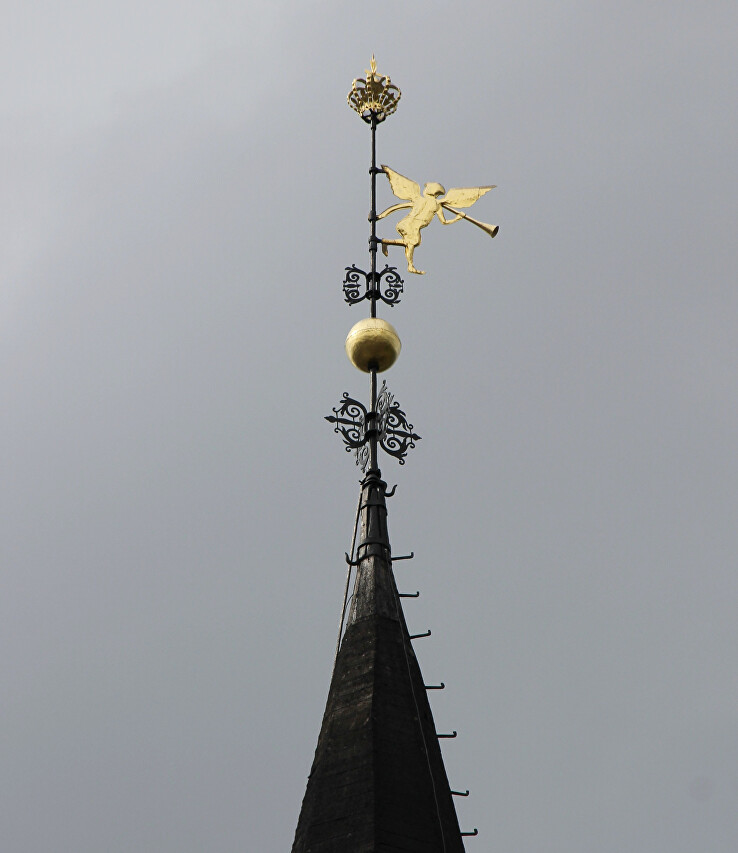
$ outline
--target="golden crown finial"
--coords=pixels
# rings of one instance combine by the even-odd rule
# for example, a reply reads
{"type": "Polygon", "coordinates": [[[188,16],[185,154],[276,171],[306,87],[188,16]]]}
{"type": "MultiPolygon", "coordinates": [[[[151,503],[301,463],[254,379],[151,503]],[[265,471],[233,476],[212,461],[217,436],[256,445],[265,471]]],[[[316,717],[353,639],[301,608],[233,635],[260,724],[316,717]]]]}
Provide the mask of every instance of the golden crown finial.
{"type": "Polygon", "coordinates": [[[385,76],[377,73],[375,56],[371,56],[370,69],[366,69],[366,78],[358,78],[353,81],[352,88],[347,97],[348,104],[353,109],[367,122],[371,122],[373,116],[376,122],[380,122],[396,111],[401,95],[400,89],[390,82],[389,76],[385,76]]]}

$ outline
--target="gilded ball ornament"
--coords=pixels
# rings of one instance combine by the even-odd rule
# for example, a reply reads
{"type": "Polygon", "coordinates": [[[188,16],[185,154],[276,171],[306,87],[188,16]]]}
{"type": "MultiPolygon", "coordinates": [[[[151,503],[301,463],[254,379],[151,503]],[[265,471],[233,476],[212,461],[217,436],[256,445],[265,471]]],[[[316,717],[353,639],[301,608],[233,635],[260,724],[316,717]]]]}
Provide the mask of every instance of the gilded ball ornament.
{"type": "Polygon", "coordinates": [[[396,361],[401,349],[401,344],[398,334],[391,324],[381,318],[367,318],[356,323],[348,333],[345,344],[346,352],[351,363],[361,371],[369,372],[374,365],[379,373],[390,368],[396,361]]]}

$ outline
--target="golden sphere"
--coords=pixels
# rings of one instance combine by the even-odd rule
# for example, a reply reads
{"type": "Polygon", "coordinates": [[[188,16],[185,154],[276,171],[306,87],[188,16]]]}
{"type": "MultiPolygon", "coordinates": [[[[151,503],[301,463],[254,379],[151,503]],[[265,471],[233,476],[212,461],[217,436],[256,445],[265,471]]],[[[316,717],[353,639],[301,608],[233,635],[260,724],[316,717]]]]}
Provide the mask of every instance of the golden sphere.
{"type": "Polygon", "coordinates": [[[373,365],[379,373],[391,367],[396,361],[401,349],[401,343],[398,335],[394,327],[383,319],[375,318],[367,318],[355,324],[349,332],[346,339],[345,346],[348,357],[352,364],[363,372],[369,372],[373,365]]]}

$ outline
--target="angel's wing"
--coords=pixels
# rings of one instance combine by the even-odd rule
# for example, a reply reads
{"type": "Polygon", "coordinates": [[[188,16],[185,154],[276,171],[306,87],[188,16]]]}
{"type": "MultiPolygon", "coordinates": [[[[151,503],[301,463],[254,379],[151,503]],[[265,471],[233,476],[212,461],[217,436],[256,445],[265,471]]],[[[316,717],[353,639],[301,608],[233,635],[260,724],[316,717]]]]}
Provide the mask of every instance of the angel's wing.
{"type": "Polygon", "coordinates": [[[462,208],[471,206],[482,196],[497,185],[467,188],[452,188],[447,192],[445,197],[438,200],[443,204],[447,204],[458,208],[462,208]]]}
{"type": "Polygon", "coordinates": [[[391,188],[396,197],[405,200],[413,202],[420,197],[421,193],[419,185],[415,182],[407,178],[383,164],[382,168],[389,180],[391,188]]]}

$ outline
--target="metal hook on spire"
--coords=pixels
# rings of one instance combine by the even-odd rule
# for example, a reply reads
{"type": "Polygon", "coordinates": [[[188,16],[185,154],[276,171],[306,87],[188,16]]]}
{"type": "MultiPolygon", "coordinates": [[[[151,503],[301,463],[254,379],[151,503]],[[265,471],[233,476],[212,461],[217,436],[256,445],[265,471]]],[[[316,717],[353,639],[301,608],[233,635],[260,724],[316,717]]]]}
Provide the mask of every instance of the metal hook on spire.
{"type": "Polygon", "coordinates": [[[424,633],[415,635],[409,635],[409,639],[412,640],[420,638],[423,638],[431,636],[431,631],[429,628],[428,631],[424,633]]]}

